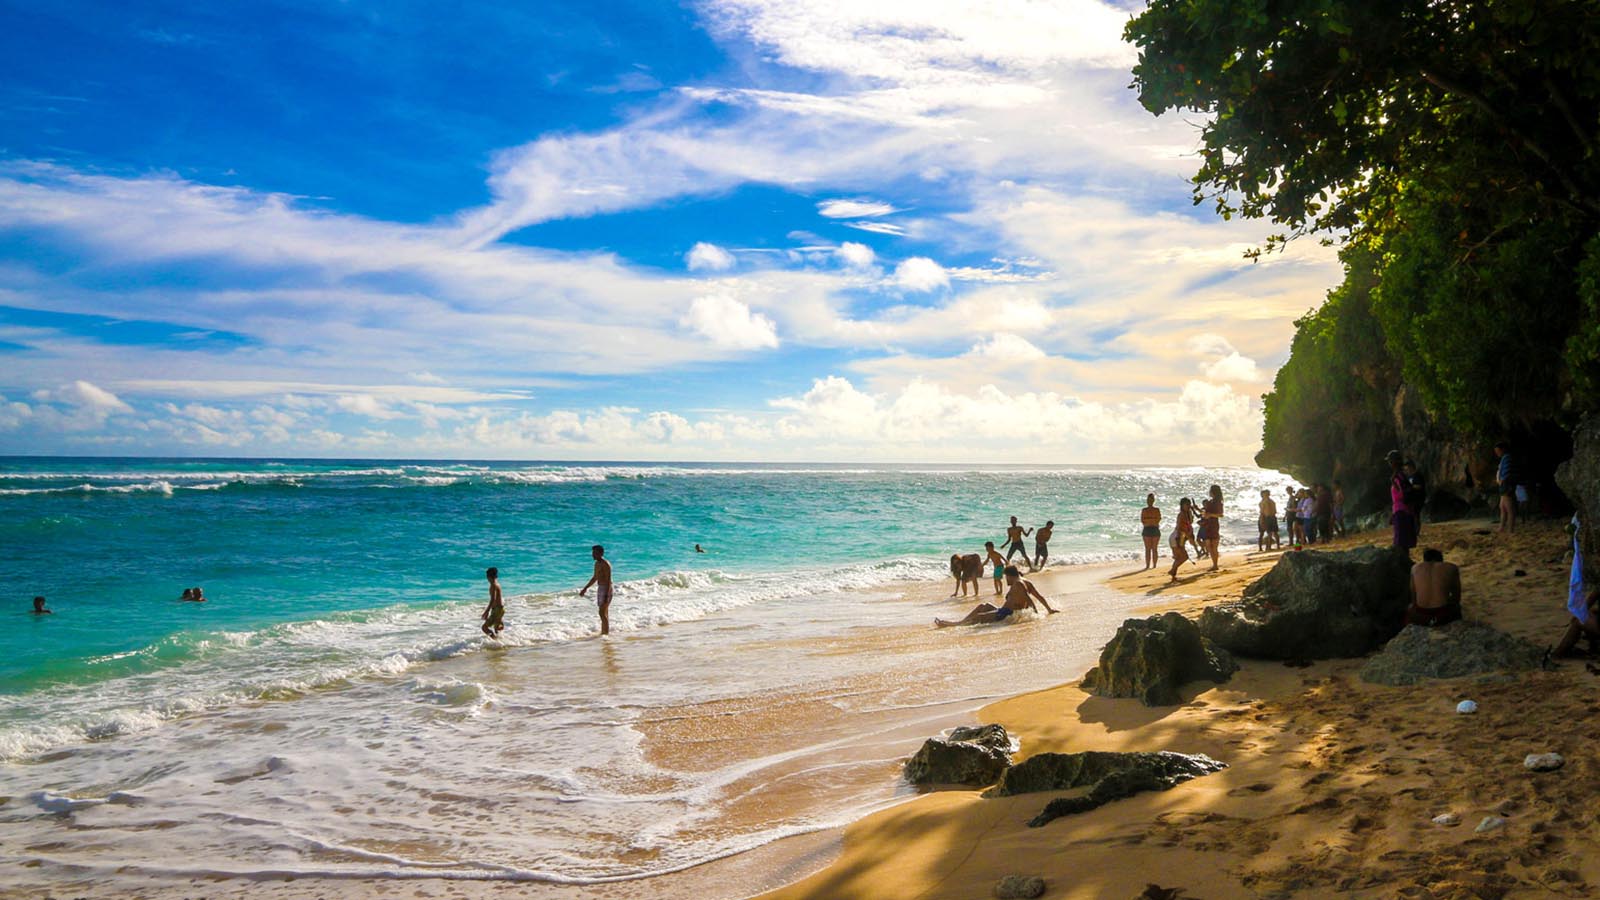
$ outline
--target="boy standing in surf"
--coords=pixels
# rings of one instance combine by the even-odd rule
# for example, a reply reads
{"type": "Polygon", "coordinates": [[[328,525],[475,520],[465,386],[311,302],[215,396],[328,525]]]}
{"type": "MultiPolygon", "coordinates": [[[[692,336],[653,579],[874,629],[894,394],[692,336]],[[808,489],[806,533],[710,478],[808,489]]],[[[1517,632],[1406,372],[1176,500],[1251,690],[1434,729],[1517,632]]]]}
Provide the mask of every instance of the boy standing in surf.
{"type": "Polygon", "coordinates": [[[501,589],[498,583],[498,568],[491,567],[486,570],[486,576],[489,586],[489,602],[481,617],[483,621],[482,630],[485,635],[497,639],[503,629],[504,608],[501,589]]]}
{"type": "Polygon", "coordinates": [[[593,576],[580,591],[580,596],[585,596],[589,586],[596,586],[596,599],[601,626],[601,635],[609,635],[609,624],[608,611],[612,596],[612,574],[610,562],[604,559],[604,549],[602,545],[594,545],[591,550],[594,565],[593,576]]]}

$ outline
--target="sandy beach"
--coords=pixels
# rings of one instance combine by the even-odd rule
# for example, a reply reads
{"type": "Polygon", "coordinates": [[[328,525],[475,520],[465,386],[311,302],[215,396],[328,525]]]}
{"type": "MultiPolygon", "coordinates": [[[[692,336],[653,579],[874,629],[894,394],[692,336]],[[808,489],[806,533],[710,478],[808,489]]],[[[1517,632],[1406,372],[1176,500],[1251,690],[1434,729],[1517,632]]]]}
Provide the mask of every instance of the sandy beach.
{"type": "MultiPolygon", "coordinates": [[[[1592,896],[1600,882],[1600,855],[1584,851],[1599,838],[1591,719],[1600,709],[1600,685],[1579,660],[1560,662],[1555,670],[1381,688],[1358,680],[1359,660],[1322,661],[1303,669],[1247,659],[1232,680],[1220,686],[1190,685],[1182,706],[1159,708],[1090,696],[1070,684],[993,703],[977,718],[1002,724],[1022,743],[1019,759],[1038,753],[1092,750],[1172,750],[1207,754],[1230,764],[1223,772],[1032,829],[1024,825],[1055,793],[986,800],[978,791],[938,791],[875,814],[848,828],[840,857],[826,869],[762,899],[988,897],[997,879],[1012,874],[1044,876],[1049,898],[1133,898],[1153,884],[1184,897],[1321,897],[1335,893],[1375,897],[1454,898],[1592,896]],[[1566,756],[1566,767],[1555,773],[1530,773],[1521,765],[1525,754],[1553,750],[1566,756]],[[1507,820],[1500,830],[1475,834],[1473,826],[1491,814],[1507,820]],[[1469,697],[1481,705],[1476,716],[1456,716],[1454,704],[1469,697]],[[1429,820],[1445,812],[1458,814],[1462,824],[1443,828],[1429,820]]],[[[1427,526],[1420,545],[1439,547],[1463,569],[1465,615],[1543,646],[1554,642],[1563,627],[1567,539],[1556,523],[1537,523],[1508,538],[1493,535],[1481,520],[1427,526]]],[[[1109,583],[1150,598],[1149,613],[1172,609],[1187,613],[1238,594],[1272,565],[1277,553],[1228,557],[1220,572],[1189,575],[1168,587],[1164,572],[1115,574],[1109,583]]],[[[1387,536],[1372,532],[1340,544],[1378,543],[1387,536]]]]}
{"type": "MultiPolygon", "coordinates": [[[[470,898],[513,895],[588,898],[741,897],[798,898],[984,898],[1005,874],[1042,875],[1050,898],[1135,897],[1151,883],[1189,897],[1457,897],[1590,896],[1600,881],[1600,856],[1582,852],[1600,833],[1593,805],[1596,765],[1583,722],[1600,709],[1600,691],[1581,661],[1562,662],[1555,671],[1390,688],[1366,684],[1355,675],[1363,660],[1321,661],[1303,669],[1249,659],[1228,683],[1188,685],[1182,705],[1157,708],[1087,695],[1075,685],[1121,617],[1175,610],[1189,614],[1235,596],[1274,564],[1279,553],[1228,555],[1219,573],[1188,565],[1178,584],[1167,584],[1165,570],[1129,571],[1130,565],[1061,567],[1034,576],[1047,595],[1078,611],[1009,626],[941,631],[922,625],[867,630],[807,652],[891,655],[888,683],[844,684],[834,695],[780,692],[661,711],[640,727],[643,754],[665,768],[726,768],[740,754],[770,761],[733,784],[725,822],[758,822],[880,785],[880,808],[851,825],[800,835],[673,874],[607,884],[559,886],[483,878],[309,878],[293,874],[195,878],[129,871],[127,878],[60,885],[59,896],[352,897],[470,898]],[[1230,767],[1163,793],[1144,794],[1034,829],[1024,825],[1055,793],[987,800],[975,789],[920,794],[899,780],[900,763],[923,738],[956,724],[999,722],[1020,742],[1019,760],[1040,752],[1166,750],[1208,754],[1230,767]],[[931,647],[994,700],[940,703],[907,713],[918,679],[950,676],[927,662],[931,647]],[[1006,674],[1019,670],[1059,672],[1060,685],[1007,697],[1006,674]],[[1550,750],[1569,760],[1560,772],[1535,774],[1522,768],[1524,754],[1550,750]],[[1478,835],[1472,827],[1489,814],[1506,818],[1503,829],[1478,835]],[[1469,697],[1481,705],[1477,716],[1456,716],[1453,705],[1469,697]],[[837,705],[842,696],[872,700],[846,716],[837,705]],[[1440,828],[1429,820],[1448,811],[1462,824],[1440,828]],[[874,711],[878,697],[895,699],[895,710],[874,711]]],[[[1466,615],[1544,646],[1555,641],[1563,624],[1566,537],[1555,523],[1536,524],[1505,540],[1477,520],[1427,526],[1421,546],[1438,546],[1463,567],[1466,615]]],[[[944,582],[901,585],[889,610],[917,618],[969,608],[944,582]]],[[[1375,531],[1340,542],[1340,547],[1381,541],[1375,531]]],[[[384,847],[387,852],[415,855],[426,848],[384,847]]]]}

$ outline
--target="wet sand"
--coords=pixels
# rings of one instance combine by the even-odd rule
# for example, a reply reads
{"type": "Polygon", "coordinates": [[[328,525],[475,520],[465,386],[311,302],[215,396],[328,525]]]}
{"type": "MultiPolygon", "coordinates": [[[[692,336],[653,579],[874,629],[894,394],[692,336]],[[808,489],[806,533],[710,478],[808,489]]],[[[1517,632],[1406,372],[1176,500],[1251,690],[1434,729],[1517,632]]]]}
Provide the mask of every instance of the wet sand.
{"type": "MultiPolygon", "coordinates": [[[[999,878],[1012,874],[1043,876],[1049,898],[1133,898],[1153,883],[1188,897],[1364,897],[1465,898],[1596,896],[1600,883],[1600,792],[1595,717],[1600,711],[1600,680],[1579,661],[1560,662],[1554,671],[1459,679],[1395,688],[1364,684],[1356,675],[1363,660],[1336,660],[1299,668],[1252,660],[1226,685],[1191,685],[1181,706],[1159,708],[1089,696],[1070,684],[990,704],[977,718],[1003,724],[1022,741],[1021,756],[1050,751],[1166,749],[1211,754],[1231,767],[1163,793],[1144,794],[1031,830],[1024,825],[1055,793],[985,800],[975,790],[931,793],[866,818],[848,828],[839,858],[826,869],[763,898],[986,898],[999,878]],[[1556,773],[1531,773],[1521,765],[1526,753],[1562,752],[1568,764],[1556,773]],[[1476,824],[1491,814],[1507,820],[1499,830],[1475,834],[1476,824]],[[1479,702],[1477,716],[1457,716],[1453,706],[1463,698],[1479,702]],[[1450,811],[1462,824],[1443,828],[1429,820],[1450,811]]],[[[1555,523],[1538,523],[1508,538],[1487,534],[1488,524],[1477,520],[1427,526],[1421,545],[1438,547],[1463,568],[1465,614],[1543,646],[1554,642],[1564,625],[1568,540],[1555,523]]],[[[1122,573],[1109,583],[1150,599],[1149,613],[1171,608],[1193,614],[1204,605],[1235,597],[1275,561],[1277,553],[1231,557],[1215,575],[1188,568],[1180,585],[1165,585],[1165,574],[1122,573]]],[[[1370,533],[1340,543],[1383,542],[1388,536],[1370,533]]]]}

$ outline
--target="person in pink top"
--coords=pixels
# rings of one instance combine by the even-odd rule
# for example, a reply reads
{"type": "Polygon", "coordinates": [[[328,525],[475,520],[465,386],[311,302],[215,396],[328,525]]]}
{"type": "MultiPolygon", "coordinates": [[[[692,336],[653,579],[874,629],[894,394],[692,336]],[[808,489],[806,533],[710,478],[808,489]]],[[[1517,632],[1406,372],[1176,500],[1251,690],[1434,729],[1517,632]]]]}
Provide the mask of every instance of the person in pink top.
{"type": "Polygon", "coordinates": [[[1391,468],[1390,488],[1392,505],[1393,546],[1404,549],[1408,557],[1417,540],[1416,511],[1412,510],[1407,503],[1406,494],[1409,484],[1404,473],[1402,457],[1399,451],[1390,451],[1386,458],[1391,468]]]}

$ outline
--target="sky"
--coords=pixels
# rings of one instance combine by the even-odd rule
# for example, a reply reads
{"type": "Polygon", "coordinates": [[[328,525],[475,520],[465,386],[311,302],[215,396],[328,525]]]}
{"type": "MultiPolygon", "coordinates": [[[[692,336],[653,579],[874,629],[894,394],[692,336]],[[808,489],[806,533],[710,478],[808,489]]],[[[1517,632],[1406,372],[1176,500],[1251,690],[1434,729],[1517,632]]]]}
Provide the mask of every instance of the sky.
{"type": "Polygon", "coordinates": [[[1224,221],[1189,198],[1202,118],[1148,115],[1129,88],[1135,53],[1120,35],[1136,4],[1076,0],[955,3],[938,0],[738,0],[434,4],[402,0],[271,0],[250,4],[0,0],[0,448],[2,454],[524,459],[1246,464],[1260,446],[1261,397],[1287,353],[1294,322],[1340,280],[1333,250],[1305,240],[1254,263],[1243,256],[1273,230],[1265,222],[1224,221]]]}

